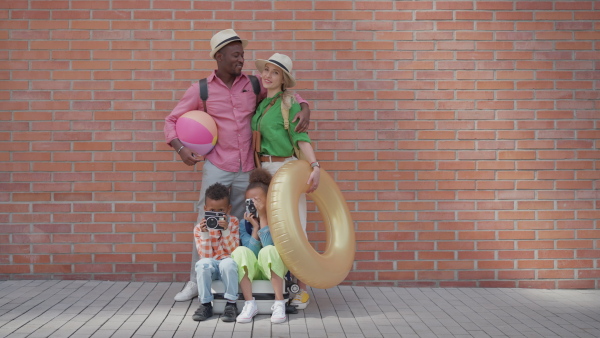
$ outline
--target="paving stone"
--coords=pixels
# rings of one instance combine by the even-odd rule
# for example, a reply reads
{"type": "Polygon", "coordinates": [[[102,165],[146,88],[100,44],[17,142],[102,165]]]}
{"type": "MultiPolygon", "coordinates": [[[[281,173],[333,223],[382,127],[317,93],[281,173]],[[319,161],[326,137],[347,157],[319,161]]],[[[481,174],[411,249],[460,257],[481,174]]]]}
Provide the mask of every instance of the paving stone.
{"type": "Polygon", "coordinates": [[[340,286],[326,290],[310,289],[311,302],[306,309],[290,315],[285,323],[276,325],[270,323],[270,315],[259,315],[249,324],[224,323],[216,316],[204,322],[196,322],[190,319],[197,305],[192,302],[174,302],[173,297],[182,287],[182,283],[144,283],[85,281],[0,281],[0,337],[176,337],[302,337],[545,337],[600,337],[600,290],[462,289],[443,289],[340,286]]]}

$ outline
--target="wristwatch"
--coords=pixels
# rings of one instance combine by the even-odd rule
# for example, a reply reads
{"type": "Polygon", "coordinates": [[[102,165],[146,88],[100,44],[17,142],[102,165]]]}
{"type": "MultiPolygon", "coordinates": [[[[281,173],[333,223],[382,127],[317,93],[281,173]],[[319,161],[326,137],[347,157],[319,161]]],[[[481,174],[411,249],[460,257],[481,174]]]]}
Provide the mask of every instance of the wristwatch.
{"type": "Polygon", "coordinates": [[[311,165],[311,168],[318,167],[320,168],[320,164],[319,163],[315,161],[316,162],[313,162],[309,165],[311,165]]]}

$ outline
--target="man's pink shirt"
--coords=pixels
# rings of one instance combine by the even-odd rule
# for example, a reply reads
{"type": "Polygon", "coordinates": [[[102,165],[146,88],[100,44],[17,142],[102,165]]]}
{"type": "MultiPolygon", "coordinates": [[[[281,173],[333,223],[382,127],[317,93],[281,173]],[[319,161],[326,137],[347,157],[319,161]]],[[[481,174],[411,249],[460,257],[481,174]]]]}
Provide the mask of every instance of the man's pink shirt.
{"type": "MultiPolygon", "coordinates": [[[[254,169],[253,155],[251,147],[252,137],[251,122],[257,103],[257,98],[254,92],[249,78],[243,73],[236,78],[231,88],[228,88],[222,80],[216,76],[216,72],[214,71],[207,79],[209,97],[207,101],[208,114],[212,116],[217,126],[218,140],[215,148],[204,157],[221,170],[237,173],[240,169],[244,172],[254,169]]],[[[175,126],[177,119],[185,113],[194,110],[206,111],[199,95],[199,84],[196,82],[187,90],[174,109],[165,119],[164,131],[167,144],[177,137],[175,126]]],[[[266,97],[267,90],[263,87],[259,77],[261,88],[258,103],[266,97]]],[[[307,103],[296,94],[296,99],[301,103],[307,103]]]]}

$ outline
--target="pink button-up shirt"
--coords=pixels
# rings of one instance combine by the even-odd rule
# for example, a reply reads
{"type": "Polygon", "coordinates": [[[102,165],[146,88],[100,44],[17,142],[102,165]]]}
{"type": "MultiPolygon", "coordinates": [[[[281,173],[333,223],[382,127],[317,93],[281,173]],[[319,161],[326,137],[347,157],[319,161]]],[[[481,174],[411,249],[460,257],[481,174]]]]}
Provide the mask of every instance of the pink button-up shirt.
{"type": "MultiPolygon", "coordinates": [[[[208,114],[212,116],[217,126],[218,139],[214,149],[204,157],[220,169],[229,172],[238,172],[241,166],[243,173],[254,169],[253,155],[251,147],[252,137],[251,122],[257,103],[257,99],[255,95],[249,78],[243,73],[234,80],[232,87],[228,88],[222,80],[216,76],[216,70],[207,78],[208,92],[209,93],[207,102],[208,114]]],[[[177,137],[175,126],[176,121],[180,116],[189,111],[196,110],[206,111],[199,95],[199,84],[196,82],[187,90],[174,109],[165,119],[164,131],[167,144],[177,137]]],[[[261,89],[258,102],[266,97],[267,92],[259,78],[261,89]]],[[[296,94],[296,99],[301,103],[306,102],[296,94]]]]}

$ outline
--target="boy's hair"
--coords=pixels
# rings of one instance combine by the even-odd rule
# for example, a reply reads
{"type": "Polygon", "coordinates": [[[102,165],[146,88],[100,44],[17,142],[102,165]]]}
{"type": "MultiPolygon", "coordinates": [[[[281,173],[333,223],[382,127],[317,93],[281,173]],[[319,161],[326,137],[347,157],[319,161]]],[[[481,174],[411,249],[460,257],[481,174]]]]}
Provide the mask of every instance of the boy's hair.
{"type": "Polygon", "coordinates": [[[268,188],[271,182],[272,176],[269,172],[261,168],[257,168],[250,173],[249,184],[246,190],[247,191],[254,188],[258,187],[262,189],[267,195],[268,191],[268,188]]]}
{"type": "Polygon", "coordinates": [[[227,199],[228,204],[230,201],[230,195],[229,188],[224,185],[220,183],[216,183],[208,187],[205,193],[205,198],[210,199],[216,201],[223,199],[227,199]]]}

